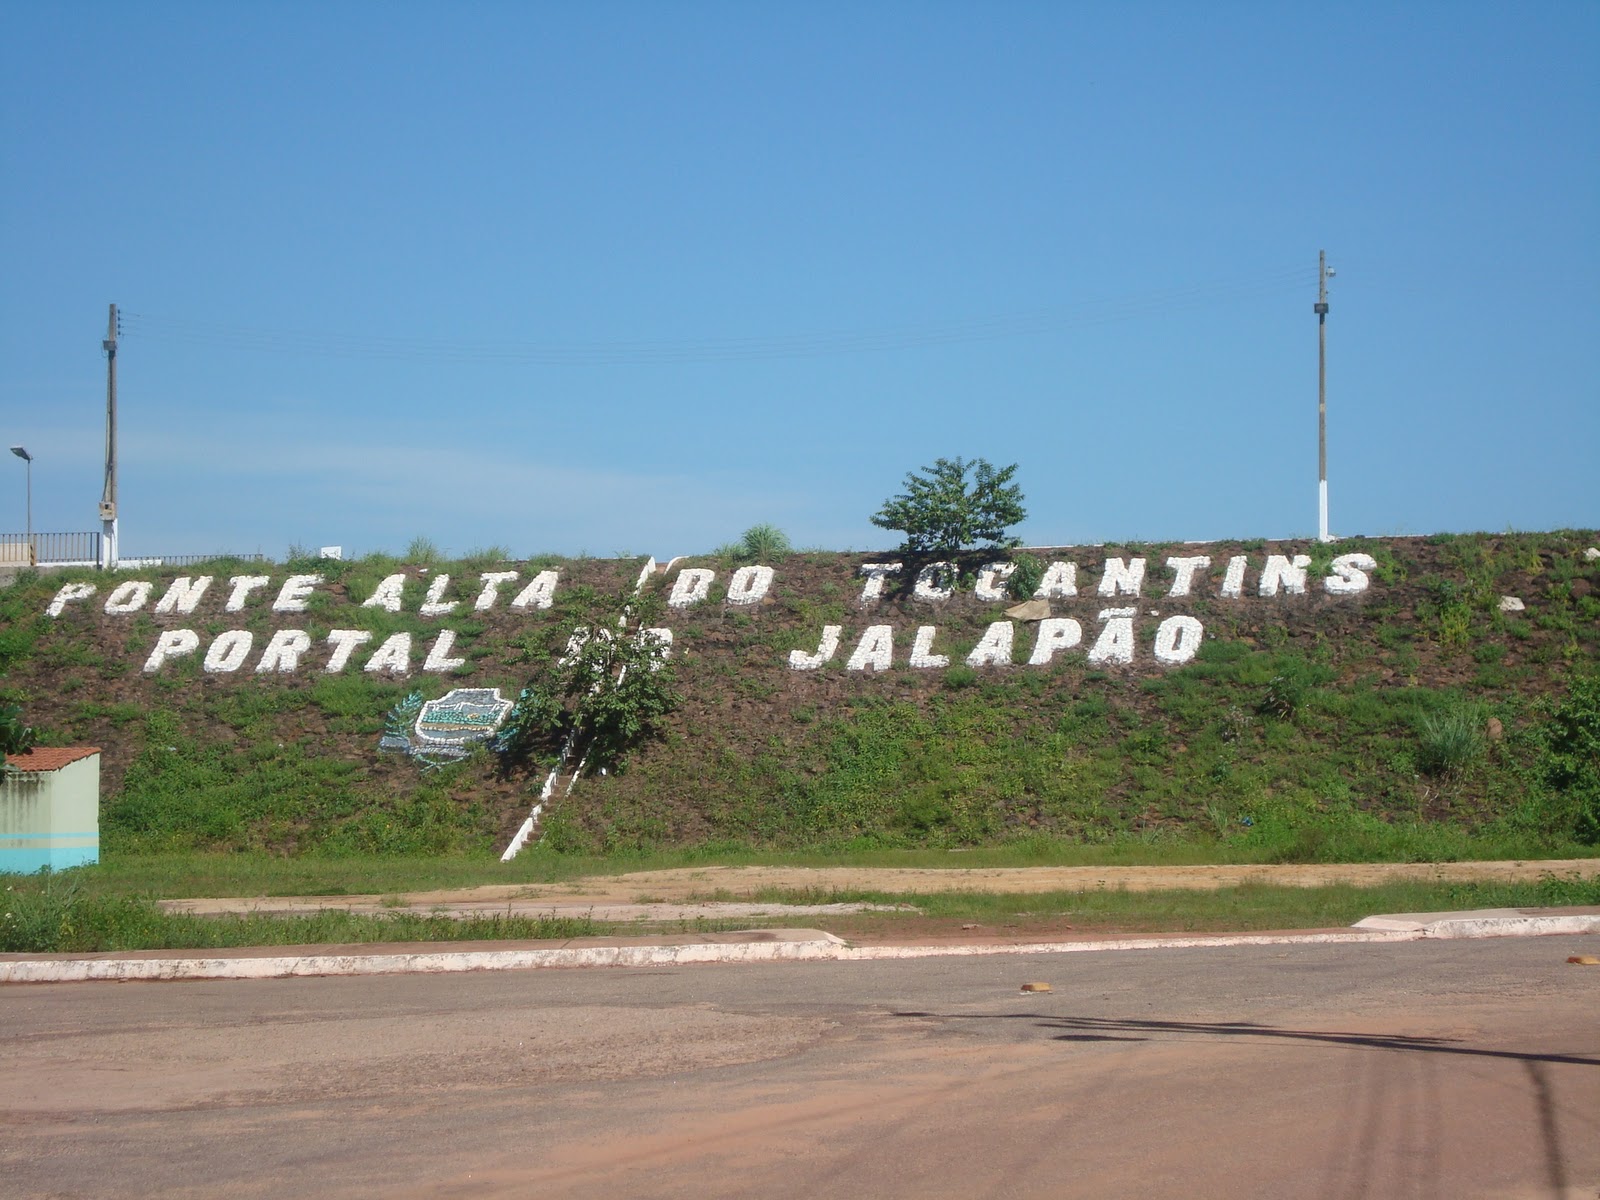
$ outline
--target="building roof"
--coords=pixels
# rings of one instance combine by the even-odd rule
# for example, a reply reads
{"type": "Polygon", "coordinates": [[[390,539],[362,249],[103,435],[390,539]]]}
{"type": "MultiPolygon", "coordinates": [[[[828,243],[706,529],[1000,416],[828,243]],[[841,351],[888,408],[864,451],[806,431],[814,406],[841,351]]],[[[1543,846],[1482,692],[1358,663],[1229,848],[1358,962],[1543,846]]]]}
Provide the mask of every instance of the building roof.
{"type": "Polygon", "coordinates": [[[100,747],[36,747],[24,754],[9,754],[5,756],[6,765],[22,771],[43,772],[59,770],[72,763],[100,753],[100,747]]]}

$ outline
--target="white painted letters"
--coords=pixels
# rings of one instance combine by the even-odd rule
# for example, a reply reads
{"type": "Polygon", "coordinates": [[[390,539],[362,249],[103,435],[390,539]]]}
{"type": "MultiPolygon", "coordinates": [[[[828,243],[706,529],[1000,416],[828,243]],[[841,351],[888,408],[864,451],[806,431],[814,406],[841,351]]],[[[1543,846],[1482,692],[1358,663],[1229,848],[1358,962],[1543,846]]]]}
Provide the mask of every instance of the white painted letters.
{"type": "Polygon", "coordinates": [[[367,672],[406,675],[410,673],[411,634],[406,632],[392,634],[370,658],[363,669],[367,672]]]}
{"type": "Polygon", "coordinates": [[[255,669],[257,673],[292,673],[297,670],[300,658],[311,647],[311,639],[305,631],[297,629],[280,629],[272,635],[255,669]]]}
{"type": "Polygon", "coordinates": [[[919,571],[913,586],[913,596],[917,599],[931,602],[946,601],[953,595],[957,572],[954,562],[941,561],[928,564],[919,571]]]}
{"type": "Polygon", "coordinates": [[[978,599],[986,601],[998,601],[1006,599],[1005,583],[1017,568],[1015,562],[994,562],[986,565],[980,569],[976,582],[975,593],[978,599]]]}
{"type": "Polygon", "coordinates": [[[173,581],[155,607],[156,613],[168,613],[175,612],[185,615],[192,614],[212,581],[212,576],[201,576],[193,580],[186,576],[181,576],[173,581]]]}
{"type": "Polygon", "coordinates": [[[552,606],[555,589],[558,581],[558,572],[554,570],[541,571],[512,601],[512,607],[522,609],[531,607],[541,610],[547,610],[552,606]]]}
{"type": "Polygon", "coordinates": [[[307,608],[307,599],[314,587],[322,582],[323,578],[320,574],[290,575],[285,581],[272,606],[274,612],[304,612],[307,608]]]}
{"type": "Polygon", "coordinates": [[[403,592],[406,576],[398,573],[386,577],[362,605],[364,607],[377,607],[393,613],[400,612],[402,608],[403,592]]]}
{"type": "Polygon", "coordinates": [[[486,611],[492,608],[496,601],[500,585],[518,579],[518,572],[486,572],[481,574],[482,589],[474,604],[474,611],[486,611]]]}
{"type": "Polygon", "coordinates": [[[716,572],[705,568],[682,568],[678,573],[668,597],[668,606],[675,609],[685,608],[702,601],[707,597],[716,572]]]}
{"type": "Polygon", "coordinates": [[[465,665],[467,659],[459,657],[450,657],[456,635],[454,631],[446,629],[439,633],[425,660],[423,670],[438,673],[448,672],[465,665]]]}
{"type": "Polygon", "coordinates": [[[1174,557],[1166,559],[1166,566],[1174,572],[1174,579],[1168,593],[1169,597],[1190,596],[1196,572],[1210,567],[1211,560],[1209,556],[1192,556],[1190,557],[1174,557]]]}
{"type": "Polygon", "coordinates": [[[225,612],[236,612],[242,610],[252,592],[265,588],[270,583],[270,576],[235,576],[230,578],[230,596],[225,605],[225,612]]]}
{"type": "Polygon", "coordinates": [[[1370,582],[1367,572],[1375,570],[1377,564],[1373,557],[1364,553],[1352,553],[1335,557],[1330,565],[1330,574],[1324,581],[1324,589],[1331,595],[1347,595],[1356,594],[1366,590],[1370,582]]]}
{"type": "Polygon", "coordinates": [[[331,674],[343,671],[356,648],[370,641],[373,635],[369,630],[348,630],[334,629],[327,634],[327,641],[332,648],[332,653],[324,671],[331,674]]]}
{"type": "Polygon", "coordinates": [[[1078,621],[1070,618],[1047,618],[1038,622],[1037,637],[1033,651],[1028,661],[1030,665],[1040,666],[1049,664],[1057,652],[1077,647],[1082,642],[1082,627],[1078,621]]]}
{"type": "Polygon", "coordinates": [[[1136,611],[1134,608],[1112,608],[1103,610],[1099,614],[1099,619],[1106,622],[1086,657],[1090,665],[1127,665],[1133,661],[1135,645],[1132,619],[1136,611]]]}
{"type": "Polygon", "coordinates": [[[1221,597],[1238,598],[1242,596],[1247,560],[1245,556],[1239,555],[1230,558],[1220,591],[1221,597]]]}
{"type": "Polygon", "coordinates": [[[728,586],[727,603],[735,605],[749,605],[758,603],[767,595],[775,575],[774,568],[760,565],[751,565],[740,568],[733,573],[728,586]]]}
{"type": "Polygon", "coordinates": [[[1126,562],[1120,556],[1105,560],[1102,578],[1098,588],[1098,594],[1103,597],[1110,597],[1119,594],[1138,596],[1141,592],[1146,564],[1145,558],[1134,558],[1126,562]]]}
{"type": "Polygon", "coordinates": [[[162,632],[143,669],[146,674],[156,673],[168,660],[193,653],[198,648],[199,642],[198,634],[188,629],[175,629],[162,632]]]}
{"type": "Polygon", "coordinates": [[[866,577],[860,599],[862,603],[879,599],[883,596],[887,576],[901,572],[902,563],[865,563],[860,568],[860,574],[866,577]]]}
{"type": "Polygon", "coordinates": [[[1277,595],[1281,584],[1284,591],[1293,595],[1303,595],[1306,589],[1306,570],[1311,561],[1308,555],[1298,554],[1291,557],[1279,555],[1269,555],[1259,583],[1258,593],[1264,597],[1277,595]]]}
{"type": "Polygon", "coordinates": [[[891,625],[870,625],[864,632],[858,645],[847,662],[847,670],[860,671],[869,668],[878,671],[888,670],[892,666],[893,644],[893,630],[891,625]]]}
{"type": "Polygon", "coordinates": [[[1077,563],[1070,561],[1052,561],[1046,569],[1034,594],[1035,599],[1071,598],[1078,594],[1076,583],[1077,563]]]}
{"type": "Polygon", "coordinates": [[[203,660],[203,669],[209,673],[235,673],[248,656],[253,644],[253,634],[244,630],[232,630],[221,634],[209,645],[203,660]]]}
{"type": "Polygon", "coordinates": [[[912,668],[933,669],[948,667],[950,663],[949,655],[933,654],[933,644],[938,631],[935,626],[920,626],[917,630],[909,661],[912,668]]]}
{"type": "Polygon", "coordinates": [[[1014,623],[1010,621],[998,621],[990,624],[977,644],[966,659],[967,665],[974,668],[986,666],[1011,666],[1014,635],[1014,623]]]}
{"type": "Polygon", "coordinates": [[[67,604],[87,599],[95,593],[96,585],[89,583],[68,583],[59,589],[46,609],[46,616],[59,617],[67,604]]]}
{"type": "Polygon", "coordinates": [[[152,591],[152,584],[146,581],[125,581],[114,589],[108,596],[103,609],[108,614],[126,614],[138,611],[147,603],[152,591]]]}
{"type": "Polygon", "coordinates": [[[447,574],[442,574],[433,578],[419,611],[422,616],[441,616],[451,612],[459,605],[459,600],[445,601],[443,597],[449,585],[451,577],[447,574]]]}
{"type": "Polygon", "coordinates": [[[1203,635],[1203,627],[1200,621],[1192,616],[1178,615],[1164,619],[1158,627],[1154,647],[1154,654],[1159,663],[1166,665],[1179,665],[1192,659],[1199,649],[1203,635]]]}
{"type": "Polygon", "coordinates": [[[832,660],[838,649],[842,627],[838,625],[827,625],[823,628],[817,652],[809,655],[799,650],[791,650],[788,657],[789,668],[797,670],[811,670],[819,668],[832,660]]]}

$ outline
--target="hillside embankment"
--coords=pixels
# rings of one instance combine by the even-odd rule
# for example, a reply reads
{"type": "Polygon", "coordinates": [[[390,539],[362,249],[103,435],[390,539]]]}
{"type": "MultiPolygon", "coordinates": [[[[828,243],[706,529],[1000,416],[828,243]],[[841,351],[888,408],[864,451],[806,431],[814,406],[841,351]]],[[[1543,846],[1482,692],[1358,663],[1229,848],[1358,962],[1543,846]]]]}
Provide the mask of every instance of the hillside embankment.
{"type": "Polygon", "coordinates": [[[670,846],[963,846],[1036,835],[1093,842],[1214,837],[1250,858],[1453,857],[1467,835],[1558,851],[1600,840],[1600,684],[1600,534],[1569,532],[1400,539],[1101,546],[968,555],[947,566],[893,554],[797,554],[759,565],[702,557],[647,567],[643,560],[232,562],[115,572],[26,573],[0,592],[0,684],[50,744],[101,746],[103,853],[194,848],[329,853],[498,849],[525,818],[544,773],[541,763],[507,763],[483,745],[457,760],[420,735],[463,736],[518,692],[573,619],[639,587],[659,596],[679,705],[619,772],[584,777],[545,807],[540,831],[545,849],[612,852],[670,846]],[[422,706],[460,688],[475,693],[424,713],[422,706]]]}

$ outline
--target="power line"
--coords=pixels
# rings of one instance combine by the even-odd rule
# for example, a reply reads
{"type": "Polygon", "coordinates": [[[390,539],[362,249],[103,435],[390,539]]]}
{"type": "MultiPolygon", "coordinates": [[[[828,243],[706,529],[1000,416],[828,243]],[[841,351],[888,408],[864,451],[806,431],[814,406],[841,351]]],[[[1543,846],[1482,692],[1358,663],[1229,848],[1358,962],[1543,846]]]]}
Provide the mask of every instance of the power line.
{"type": "Polygon", "coordinates": [[[586,342],[482,341],[342,334],[326,331],[253,328],[134,312],[122,313],[127,333],[140,338],[264,353],[381,359],[449,361],[502,361],[551,366],[604,366],[669,364],[821,357],[999,340],[1136,320],[1194,308],[1294,291],[1306,285],[1311,272],[1299,267],[1238,279],[1075,302],[1059,306],[869,330],[842,330],[746,337],[586,342]]]}

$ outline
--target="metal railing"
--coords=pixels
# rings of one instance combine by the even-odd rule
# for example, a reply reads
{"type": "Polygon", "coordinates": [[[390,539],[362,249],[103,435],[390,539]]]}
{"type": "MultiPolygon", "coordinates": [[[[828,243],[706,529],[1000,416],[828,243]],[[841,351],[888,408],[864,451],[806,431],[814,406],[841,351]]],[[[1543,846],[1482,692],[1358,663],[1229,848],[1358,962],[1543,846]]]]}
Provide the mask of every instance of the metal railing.
{"type": "MultiPolygon", "coordinates": [[[[0,566],[32,565],[49,566],[100,566],[103,534],[96,532],[41,533],[0,534],[0,566]]],[[[232,554],[219,552],[208,554],[142,556],[123,556],[116,565],[125,568],[148,567],[180,567],[226,559],[248,562],[264,562],[266,557],[262,553],[232,554]]]]}
{"type": "MultiPolygon", "coordinates": [[[[31,556],[33,563],[44,565],[99,565],[102,535],[98,532],[36,532],[30,535],[25,533],[0,534],[0,544],[7,552],[20,547],[19,556],[25,563],[28,557],[26,549],[31,542],[33,552],[31,556]]],[[[10,559],[10,553],[0,552],[0,558],[10,559]]]]}

